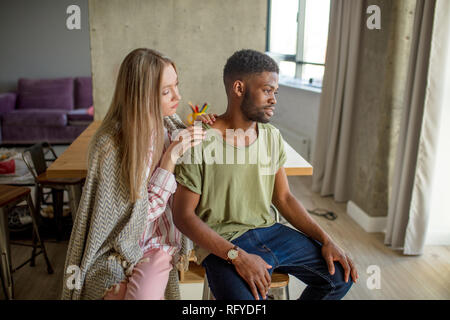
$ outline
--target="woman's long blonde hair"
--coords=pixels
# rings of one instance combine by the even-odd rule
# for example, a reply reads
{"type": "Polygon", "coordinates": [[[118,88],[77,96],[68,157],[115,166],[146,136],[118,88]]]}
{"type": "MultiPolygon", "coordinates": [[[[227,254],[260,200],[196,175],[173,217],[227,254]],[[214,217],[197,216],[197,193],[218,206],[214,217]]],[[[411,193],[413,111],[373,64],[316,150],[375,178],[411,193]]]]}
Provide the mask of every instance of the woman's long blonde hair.
{"type": "Polygon", "coordinates": [[[164,132],[162,108],[160,104],[160,87],[162,73],[166,65],[171,64],[176,69],[174,62],[155,50],[143,48],[132,50],[125,58],[120,67],[113,97],[110,107],[98,131],[115,126],[119,127],[118,134],[115,138],[120,150],[121,176],[129,190],[130,200],[133,204],[139,197],[140,189],[144,181],[146,172],[149,162],[150,148],[153,147],[149,178],[162,155],[164,140],[164,132]]]}

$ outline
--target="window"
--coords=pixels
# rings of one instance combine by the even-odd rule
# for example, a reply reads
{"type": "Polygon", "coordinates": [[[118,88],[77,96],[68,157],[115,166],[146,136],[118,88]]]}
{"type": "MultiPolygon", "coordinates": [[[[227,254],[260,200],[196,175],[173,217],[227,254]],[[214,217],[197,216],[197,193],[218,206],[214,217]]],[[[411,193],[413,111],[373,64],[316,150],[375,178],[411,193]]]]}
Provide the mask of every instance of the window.
{"type": "Polygon", "coordinates": [[[278,62],[280,69],[280,80],[292,82],[293,78],[295,84],[305,85],[321,88],[325,65],[325,58],[328,35],[328,31],[330,7],[330,0],[268,0],[268,19],[266,51],[271,56],[278,62]]]}

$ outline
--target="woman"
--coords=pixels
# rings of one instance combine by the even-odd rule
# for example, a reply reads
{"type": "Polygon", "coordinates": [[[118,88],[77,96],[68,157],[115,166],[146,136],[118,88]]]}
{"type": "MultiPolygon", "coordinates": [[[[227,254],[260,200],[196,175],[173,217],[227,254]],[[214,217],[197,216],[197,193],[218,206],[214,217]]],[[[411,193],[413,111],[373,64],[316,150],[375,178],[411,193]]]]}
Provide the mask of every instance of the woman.
{"type": "MultiPolygon", "coordinates": [[[[168,202],[177,187],[173,174],[175,163],[189,148],[200,143],[205,138],[205,132],[199,126],[186,128],[172,143],[171,136],[175,130],[185,127],[175,113],[180,97],[178,90],[178,80],[175,65],[171,60],[156,51],[148,49],[136,49],[127,55],[121,65],[111,106],[89,146],[88,171],[80,203],[74,223],[66,258],[62,299],[163,299],[171,268],[173,257],[180,247],[180,234],[173,224],[168,202]]],[[[174,290],[165,293],[168,299],[179,298],[178,286],[174,290]]],[[[215,117],[206,116],[204,121],[209,121],[215,117]]]]}

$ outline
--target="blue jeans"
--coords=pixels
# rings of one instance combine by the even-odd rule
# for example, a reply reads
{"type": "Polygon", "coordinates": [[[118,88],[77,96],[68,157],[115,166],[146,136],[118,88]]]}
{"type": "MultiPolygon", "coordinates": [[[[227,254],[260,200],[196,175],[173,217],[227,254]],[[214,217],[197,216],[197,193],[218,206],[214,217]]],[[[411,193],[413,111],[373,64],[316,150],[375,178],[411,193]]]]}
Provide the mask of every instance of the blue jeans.
{"type": "MultiPolygon", "coordinates": [[[[350,276],[347,284],[344,279],[344,270],[339,262],[335,262],[335,275],[330,275],[327,265],[321,253],[321,244],[304,234],[281,224],[277,223],[271,227],[252,229],[231,242],[249,253],[258,255],[274,268],[268,269],[270,274],[274,271],[290,274],[296,277],[307,285],[299,298],[301,300],[318,300],[322,299],[335,300],[343,298],[353,284],[350,276]]],[[[211,253],[204,260],[201,264],[205,267],[210,288],[215,298],[219,300],[255,300],[246,281],[239,276],[233,265],[211,253]]],[[[260,294],[259,298],[263,300],[260,294]]]]}

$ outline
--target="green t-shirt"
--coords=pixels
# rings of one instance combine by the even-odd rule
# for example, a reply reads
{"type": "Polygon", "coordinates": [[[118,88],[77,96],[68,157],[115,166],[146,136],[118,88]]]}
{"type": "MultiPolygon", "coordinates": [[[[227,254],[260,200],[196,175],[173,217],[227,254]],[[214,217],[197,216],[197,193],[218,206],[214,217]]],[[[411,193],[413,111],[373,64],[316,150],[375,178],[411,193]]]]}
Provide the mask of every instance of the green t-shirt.
{"type": "MultiPolygon", "coordinates": [[[[284,143],[279,130],[269,124],[258,123],[258,137],[252,144],[246,147],[237,147],[226,142],[218,130],[212,128],[207,124],[202,124],[207,131],[205,141],[186,152],[180,163],[176,165],[175,172],[177,182],[201,196],[195,211],[197,216],[221,236],[225,239],[230,241],[240,236],[250,229],[272,226],[276,221],[271,213],[271,204],[276,172],[286,161],[286,154],[284,148],[284,143]]],[[[195,249],[199,265],[210,252],[196,245],[195,249]]]]}

